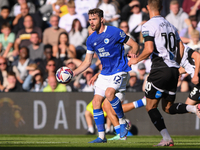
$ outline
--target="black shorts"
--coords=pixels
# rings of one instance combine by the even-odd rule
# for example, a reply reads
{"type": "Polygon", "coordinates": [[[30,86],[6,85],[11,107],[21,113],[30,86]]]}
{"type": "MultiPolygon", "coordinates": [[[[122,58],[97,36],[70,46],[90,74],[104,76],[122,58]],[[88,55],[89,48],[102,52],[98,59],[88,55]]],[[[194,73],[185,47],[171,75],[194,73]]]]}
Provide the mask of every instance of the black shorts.
{"type": "Polygon", "coordinates": [[[177,84],[179,75],[178,68],[173,68],[165,67],[167,68],[153,69],[152,69],[147,80],[146,86],[145,89],[145,95],[147,98],[154,99],[164,98],[169,101],[173,101],[172,102],[175,100],[176,94],[177,84]]]}
{"type": "Polygon", "coordinates": [[[191,99],[195,101],[200,101],[200,83],[198,83],[198,84],[194,86],[193,90],[190,92],[189,97],[191,99]]]}

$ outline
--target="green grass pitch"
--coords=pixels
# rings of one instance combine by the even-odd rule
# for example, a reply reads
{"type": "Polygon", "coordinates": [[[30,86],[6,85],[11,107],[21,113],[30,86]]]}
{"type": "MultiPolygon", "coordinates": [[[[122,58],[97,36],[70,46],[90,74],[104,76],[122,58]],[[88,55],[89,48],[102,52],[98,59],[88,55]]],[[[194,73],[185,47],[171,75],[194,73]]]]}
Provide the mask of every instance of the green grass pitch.
{"type": "MultiPolygon", "coordinates": [[[[48,149],[61,150],[59,149],[67,150],[71,149],[76,150],[76,149],[87,150],[100,150],[113,149],[117,150],[130,149],[134,150],[159,149],[176,149],[183,150],[188,149],[195,150],[199,149],[200,150],[200,136],[172,136],[173,139],[175,143],[175,147],[154,147],[152,146],[160,142],[161,138],[161,136],[134,136],[128,137],[126,141],[108,141],[108,143],[103,143],[93,144],[87,143],[92,140],[93,140],[97,137],[96,135],[92,136],[84,135],[0,135],[0,150],[15,149],[25,150],[35,149],[39,150],[48,149]]],[[[114,137],[110,135],[106,137],[109,138],[114,137]]]]}

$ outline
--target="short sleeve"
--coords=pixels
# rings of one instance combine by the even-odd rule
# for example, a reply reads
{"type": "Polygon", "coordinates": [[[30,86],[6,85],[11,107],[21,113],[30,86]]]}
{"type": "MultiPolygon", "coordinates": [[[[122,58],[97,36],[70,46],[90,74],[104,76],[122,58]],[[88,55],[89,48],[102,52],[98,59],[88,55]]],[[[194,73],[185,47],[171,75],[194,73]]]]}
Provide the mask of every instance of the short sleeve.
{"type": "Polygon", "coordinates": [[[89,36],[86,42],[87,50],[88,51],[94,52],[94,50],[91,44],[91,39],[90,41],[91,38],[89,36]]]}
{"type": "Polygon", "coordinates": [[[153,27],[148,24],[144,24],[142,27],[142,34],[144,38],[149,37],[155,37],[155,29],[153,27]]]}
{"type": "Polygon", "coordinates": [[[124,42],[127,37],[126,33],[122,30],[120,29],[118,29],[115,35],[116,39],[119,43],[124,43],[124,42]]]}
{"type": "Polygon", "coordinates": [[[10,33],[9,37],[8,38],[8,42],[10,43],[14,43],[15,39],[15,34],[14,33],[10,33]]]}

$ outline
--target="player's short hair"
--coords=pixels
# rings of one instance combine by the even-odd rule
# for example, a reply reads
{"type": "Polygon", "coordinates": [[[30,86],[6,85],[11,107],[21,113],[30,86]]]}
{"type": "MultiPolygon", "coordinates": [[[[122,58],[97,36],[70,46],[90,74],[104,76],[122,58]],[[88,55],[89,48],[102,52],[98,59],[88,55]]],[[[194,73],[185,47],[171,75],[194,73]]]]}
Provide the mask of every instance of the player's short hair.
{"type": "Polygon", "coordinates": [[[68,7],[75,7],[75,3],[74,0],[69,0],[67,4],[68,7]]]}
{"type": "Polygon", "coordinates": [[[174,5],[179,4],[178,0],[171,0],[170,5],[174,5]]]}
{"type": "Polygon", "coordinates": [[[103,18],[104,14],[103,15],[103,10],[102,10],[98,8],[93,8],[95,9],[90,9],[88,13],[88,15],[95,14],[99,15],[98,16],[103,18]]]}
{"type": "Polygon", "coordinates": [[[162,7],[162,0],[148,0],[148,6],[149,6],[151,10],[156,10],[161,11],[162,7]]]}
{"type": "Polygon", "coordinates": [[[4,24],[3,22],[1,29],[7,28],[11,29],[11,25],[7,22],[5,22],[4,24]]]}

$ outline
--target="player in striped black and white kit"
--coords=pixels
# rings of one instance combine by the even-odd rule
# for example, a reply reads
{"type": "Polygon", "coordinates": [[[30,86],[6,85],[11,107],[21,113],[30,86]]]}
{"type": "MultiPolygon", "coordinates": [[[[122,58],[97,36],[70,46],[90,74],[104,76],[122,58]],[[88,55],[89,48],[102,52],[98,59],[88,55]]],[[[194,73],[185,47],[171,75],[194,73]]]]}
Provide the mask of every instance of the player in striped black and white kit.
{"type": "Polygon", "coordinates": [[[162,8],[162,0],[148,0],[147,8],[151,19],[143,25],[142,29],[142,33],[145,41],[145,46],[143,51],[137,58],[133,58],[133,57],[129,60],[128,65],[136,64],[150,56],[152,61],[151,70],[147,82],[145,90],[145,94],[147,102],[146,109],[153,123],[157,129],[161,134],[163,138],[161,142],[155,146],[174,146],[174,143],[167,130],[162,116],[157,108],[160,100],[162,100],[163,107],[164,111],[170,114],[184,113],[191,112],[196,112],[197,108],[195,106],[179,103],[174,104],[175,99],[176,95],[177,84],[179,75],[179,65],[177,62],[178,57],[182,58],[183,54],[183,49],[184,47],[182,43],[175,27],[162,17],[160,16],[160,12],[162,8]]]}
{"type": "MultiPolygon", "coordinates": [[[[186,45],[183,46],[185,46],[183,58],[182,58],[179,70],[180,74],[186,73],[190,74],[190,75],[192,79],[192,83],[196,85],[194,87],[193,89],[190,93],[185,103],[185,104],[194,105],[200,101],[200,85],[199,78],[200,60],[200,54],[192,49],[186,45]]],[[[199,107],[199,105],[196,106],[199,107]]]]}

